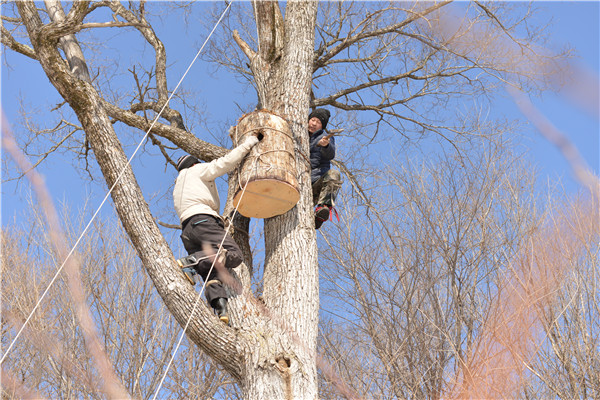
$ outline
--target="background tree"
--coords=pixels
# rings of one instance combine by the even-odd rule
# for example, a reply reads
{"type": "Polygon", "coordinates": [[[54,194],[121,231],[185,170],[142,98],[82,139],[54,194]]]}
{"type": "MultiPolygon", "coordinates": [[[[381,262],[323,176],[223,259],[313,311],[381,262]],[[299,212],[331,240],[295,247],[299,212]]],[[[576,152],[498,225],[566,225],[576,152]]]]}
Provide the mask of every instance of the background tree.
{"type": "MultiPolygon", "coordinates": [[[[96,221],[82,241],[76,256],[82,263],[82,276],[87,293],[87,301],[100,329],[105,348],[117,374],[129,392],[137,398],[147,399],[152,397],[177,340],[177,325],[156,293],[151,281],[142,268],[123,230],[116,222],[96,221]]],[[[3,365],[28,389],[51,398],[100,398],[99,372],[86,349],[80,327],[73,310],[75,306],[65,279],[59,279],[29,324],[25,340],[19,341],[3,365]]],[[[34,212],[21,221],[26,230],[15,225],[14,230],[2,230],[2,327],[3,348],[6,349],[9,329],[25,320],[55,272],[57,261],[49,250],[53,247],[46,229],[43,217],[33,201],[30,208],[34,212]]],[[[221,372],[212,364],[204,362],[207,358],[197,347],[186,342],[171,368],[163,393],[170,397],[187,398],[210,398],[227,386],[221,372]]],[[[62,213],[69,243],[74,243],[85,225],[83,209],[79,218],[73,219],[73,213],[66,209],[62,213]]],[[[10,391],[10,385],[3,385],[3,398],[21,398],[10,391]]]]}
{"type": "MultiPolygon", "coordinates": [[[[590,301],[599,295],[594,283],[598,273],[589,269],[597,261],[599,229],[596,207],[598,198],[588,192],[543,210],[535,192],[535,178],[532,167],[523,162],[522,154],[513,153],[514,144],[498,136],[495,141],[478,142],[459,159],[452,154],[422,158],[400,158],[366,176],[356,176],[357,188],[370,186],[370,204],[345,198],[347,218],[332,231],[325,232],[321,252],[321,300],[329,306],[324,310],[320,351],[328,355],[343,378],[364,398],[432,398],[547,397],[556,395],[569,398],[596,397],[600,388],[596,378],[598,343],[597,307],[590,301]]],[[[326,376],[322,376],[321,394],[325,399],[337,395],[326,376]]]]}
{"type": "MultiPolygon", "coordinates": [[[[528,29],[529,8],[512,9],[516,5],[471,3],[454,9],[447,3],[323,3],[317,20],[317,2],[287,2],[284,11],[277,2],[236,3],[225,25],[229,30],[212,44],[211,59],[229,67],[255,89],[256,97],[247,102],[286,116],[298,148],[296,156],[301,194],[299,205],[286,214],[264,221],[265,261],[260,284],[263,303],[255,301],[250,285],[254,272],[250,260],[236,272],[244,286],[244,294],[232,300],[232,328],[221,325],[204,306],[197,310],[187,331],[188,337],[237,381],[244,398],[317,397],[316,351],[318,311],[318,265],[308,173],[302,154],[307,154],[306,117],[310,106],[329,106],[341,111],[331,120],[351,133],[347,141],[353,153],[343,151],[341,167],[354,185],[369,150],[368,143],[394,138],[409,149],[420,139],[432,136],[451,146],[452,156],[462,160],[471,140],[490,135],[473,119],[451,110],[464,99],[484,101],[492,96],[497,86],[508,82],[527,90],[543,89],[552,58],[544,58],[533,48],[544,30],[528,29]],[[465,16],[458,25],[449,24],[444,15],[452,11],[465,16]],[[475,39],[484,27],[486,36],[474,46],[464,46],[460,39],[475,39]],[[507,41],[520,51],[492,52],[507,41]],[[533,64],[545,66],[539,69],[521,68],[533,64]]],[[[121,148],[144,131],[169,164],[176,148],[208,161],[226,153],[226,148],[199,139],[190,132],[199,124],[185,97],[167,103],[168,95],[166,50],[152,24],[164,4],[79,1],[61,6],[57,1],[47,0],[43,10],[31,2],[8,3],[2,21],[2,44],[38,62],[78,120],[67,110],[60,124],[44,133],[55,142],[39,153],[42,159],[53,150],[71,146],[85,158],[84,168],[94,172],[88,161],[95,160],[111,193],[120,220],[158,293],[180,325],[186,325],[196,296],[178,272],[172,254],[121,148]],[[99,60],[100,51],[83,54],[74,34],[90,39],[89,32],[102,27],[120,28],[123,33],[135,32],[153,52],[151,59],[116,67],[116,57],[103,64],[99,60]],[[129,71],[134,94],[129,90],[113,91],[112,77],[129,71]],[[151,126],[151,121],[164,106],[160,121],[151,126]]],[[[444,390],[439,372],[427,378],[427,388],[414,381],[410,390],[435,395],[444,390]]],[[[455,287],[446,290],[456,309],[468,306],[467,292],[454,293],[455,287]]],[[[439,247],[437,256],[451,268],[453,247],[439,247]]],[[[452,337],[455,344],[471,322],[458,320],[452,337]]],[[[248,220],[237,219],[238,230],[248,231],[248,220]]],[[[415,371],[435,354],[423,356],[421,364],[411,364],[415,371]]],[[[432,219],[430,235],[439,234],[432,219]]],[[[385,223],[377,230],[389,236],[385,223]]],[[[363,200],[371,205],[371,192],[363,200]]],[[[215,4],[219,14],[226,6],[215,4]]],[[[242,113],[253,109],[242,104],[242,113]]]]}
{"type": "Polygon", "coordinates": [[[353,204],[352,217],[325,238],[327,245],[323,250],[323,300],[330,304],[334,314],[327,316],[333,330],[347,332],[336,344],[324,339],[321,347],[340,363],[344,375],[363,396],[379,398],[439,398],[455,392],[469,377],[468,359],[476,349],[488,317],[486,313],[496,301],[493,287],[499,285],[505,272],[503,268],[519,251],[539,222],[533,195],[534,177],[516,173],[527,170],[509,150],[512,146],[499,136],[495,141],[479,142],[463,152],[464,158],[458,159],[452,153],[424,159],[397,158],[391,165],[373,171],[372,176],[359,178],[362,185],[370,184],[383,188],[372,193],[370,206],[386,217],[381,222],[359,204],[353,204]],[[352,359],[364,360],[354,365],[345,365],[352,359]],[[349,351],[353,356],[334,357],[349,351]]]}
{"type": "Polygon", "coordinates": [[[599,293],[597,288],[600,226],[598,187],[590,193],[584,192],[570,198],[558,193],[550,199],[547,215],[542,226],[530,243],[530,254],[522,259],[525,266],[523,275],[530,277],[526,293],[537,300],[532,305],[545,339],[525,366],[527,379],[520,389],[524,396],[539,397],[558,396],[576,398],[599,397],[600,389],[598,356],[600,351],[599,324],[597,300],[599,293]],[[533,281],[544,282],[534,290],[530,289],[533,281]]]}

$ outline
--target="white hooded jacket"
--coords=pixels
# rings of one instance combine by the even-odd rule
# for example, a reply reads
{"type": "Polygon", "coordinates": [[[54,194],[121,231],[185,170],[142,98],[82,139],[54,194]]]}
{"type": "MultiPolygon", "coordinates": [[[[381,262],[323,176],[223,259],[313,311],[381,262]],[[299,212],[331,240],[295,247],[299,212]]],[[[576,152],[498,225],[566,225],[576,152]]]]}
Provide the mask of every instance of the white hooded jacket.
{"type": "Polygon", "coordinates": [[[226,155],[220,158],[207,163],[199,163],[184,169],[180,172],[176,180],[173,193],[174,205],[175,210],[181,222],[196,214],[209,214],[220,218],[220,198],[214,181],[216,178],[232,171],[250,150],[258,141],[257,136],[248,136],[243,143],[232,150],[226,155]]]}

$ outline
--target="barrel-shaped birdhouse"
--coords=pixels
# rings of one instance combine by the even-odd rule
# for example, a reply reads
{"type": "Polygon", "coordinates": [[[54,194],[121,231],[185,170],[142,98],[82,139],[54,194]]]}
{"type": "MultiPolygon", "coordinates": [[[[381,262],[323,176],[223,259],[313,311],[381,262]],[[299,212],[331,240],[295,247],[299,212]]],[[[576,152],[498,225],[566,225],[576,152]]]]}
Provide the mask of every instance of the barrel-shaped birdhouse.
{"type": "Polygon", "coordinates": [[[299,194],[294,151],[294,142],[289,125],[286,120],[277,115],[261,110],[247,114],[241,118],[232,133],[232,140],[236,146],[244,141],[247,136],[259,133],[263,136],[262,140],[253,148],[238,168],[238,187],[234,196],[233,204],[243,216],[254,218],[267,218],[282,214],[294,207],[299,199],[299,194]]]}

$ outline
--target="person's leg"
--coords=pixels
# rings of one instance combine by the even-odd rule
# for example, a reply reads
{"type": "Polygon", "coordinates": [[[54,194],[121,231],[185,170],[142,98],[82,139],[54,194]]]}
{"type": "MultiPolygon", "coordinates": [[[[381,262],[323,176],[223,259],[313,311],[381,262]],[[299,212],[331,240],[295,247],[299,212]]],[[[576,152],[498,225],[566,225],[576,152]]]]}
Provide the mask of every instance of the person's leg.
{"type": "Polygon", "coordinates": [[[338,170],[330,169],[320,178],[313,185],[313,202],[316,206],[315,213],[315,229],[319,229],[324,222],[329,219],[331,209],[333,209],[337,195],[341,186],[341,176],[338,170]]]}
{"type": "Polygon", "coordinates": [[[325,176],[321,176],[319,179],[312,184],[313,196],[313,206],[315,206],[315,229],[319,229],[323,222],[329,218],[329,208],[319,204],[323,187],[325,176]]]}
{"type": "Polygon", "coordinates": [[[230,234],[228,234],[223,243],[223,247],[226,251],[225,263],[225,267],[229,270],[233,269],[239,266],[243,261],[243,254],[241,250],[230,234]]]}
{"type": "Polygon", "coordinates": [[[190,264],[204,280],[206,282],[205,293],[208,302],[215,310],[220,319],[227,323],[228,322],[227,311],[227,294],[222,282],[219,278],[218,268],[214,265],[214,259],[225,234],[221,220],[209,215],[197,215],[186,226],[182,234],[182,239],[189,256],[181,260],[187,260],[190,264]],[[206,253],[203,246],[211,246],[212,251],[206,253]]]}
{"type": "Polygon", "coordinates": [[[325,205],[331,208],[335,205],[335,200],[340,189],[342,184],[340,172],[334,169],[330,169],[319,179],[322,180],[322,186],[318,196],[317,205],[325,205]]]}

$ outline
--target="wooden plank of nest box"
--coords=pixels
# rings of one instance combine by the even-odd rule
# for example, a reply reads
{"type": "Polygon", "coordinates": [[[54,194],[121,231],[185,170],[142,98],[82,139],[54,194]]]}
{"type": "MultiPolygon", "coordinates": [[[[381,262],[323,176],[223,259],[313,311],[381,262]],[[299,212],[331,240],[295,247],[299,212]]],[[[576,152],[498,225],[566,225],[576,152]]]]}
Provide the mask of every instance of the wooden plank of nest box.
{"type": "Polygon", "coordinates": [[[285,213],[296,205],[299,199],[299,192],[296,174],[296,165],[294,151],[294,143],[288,122],[278,115],[263,111],[255,111],[240,118],[236,130],[235,142],[242,142],[245,137],[258,131],[264,134],[264,139],[254,147],[240,165],[238,175],[240,187],[234,196],[234,204],[242,215],[252,218],[268,218],[285,213]]]}

